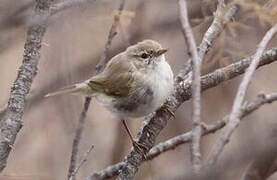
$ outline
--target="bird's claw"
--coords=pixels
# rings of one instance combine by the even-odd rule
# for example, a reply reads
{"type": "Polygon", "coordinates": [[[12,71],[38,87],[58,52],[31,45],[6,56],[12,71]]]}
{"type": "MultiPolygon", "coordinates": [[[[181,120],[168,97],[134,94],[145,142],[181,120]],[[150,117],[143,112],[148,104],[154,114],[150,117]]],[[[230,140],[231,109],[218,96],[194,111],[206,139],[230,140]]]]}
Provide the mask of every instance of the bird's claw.
{"type": "Polygon", "coordinates": [[[170,109],[168,105],[163,105],[161,108],[161,110],[168,113],[175,119],[176,119],[174,112],[171,110],[170,109]]]}
{"type": "Polygon", "coordinates": [[[144,152],[146,152],[148,148],[144,145],[143,144],[136,141],[133,141],[132,143],[134,148],[142,155],[145,160],[146,158],[146,153],[144,152]]]}

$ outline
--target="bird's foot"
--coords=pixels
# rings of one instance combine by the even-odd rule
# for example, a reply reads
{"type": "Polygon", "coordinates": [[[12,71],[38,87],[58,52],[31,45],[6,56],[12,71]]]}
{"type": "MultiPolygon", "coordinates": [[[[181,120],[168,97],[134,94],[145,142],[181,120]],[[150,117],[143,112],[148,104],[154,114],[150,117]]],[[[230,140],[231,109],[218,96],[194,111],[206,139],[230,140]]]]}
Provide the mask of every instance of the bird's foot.
{"type": "Polygon", "coordinates": [[[169,113],[174,119],[176,118],[174,112],[170,109],[169,105],[164,104],[160,109],[165,112],[169,113]]]}
{"type": "Polygon", "coordinates": [[[208,125],[204,122],[201,122],[200,125],[203,130],[207,130],[208,129],[208,125]]]}
{"type": "Polygon", "coordinates": [[[144,145],[143,144],[138,142],[134,140],[132,142],[134,148],[142,155],[145,160],[146,158],[146,153],[148,148],[144,145]]]}

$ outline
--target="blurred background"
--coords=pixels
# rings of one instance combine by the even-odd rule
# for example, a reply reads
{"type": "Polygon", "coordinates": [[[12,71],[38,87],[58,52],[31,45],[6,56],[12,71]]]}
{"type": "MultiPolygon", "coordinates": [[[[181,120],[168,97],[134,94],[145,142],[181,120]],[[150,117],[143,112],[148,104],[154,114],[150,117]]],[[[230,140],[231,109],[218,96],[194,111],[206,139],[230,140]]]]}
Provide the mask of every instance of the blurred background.
{"type": "MultiPolygon", "coordinates": [[[[44,99],[44,95],[57,89],[87,79],[94,74],[95,67],[103,51],[114,16],[119,5],[120,1],[98,0],[97,2],[82,4],[63,11],[53,16],[50,21],[43,42],[42,53],[39,64],[39,70],[32,86],[24,116],[24,126],[18,135],[14,148],[9,156],[7,168],[0,175],[0,180],[57,180],[66,179],[69,165],[72,144],[78,119],[84,102],[84,97],[66,95],[44,99]]],[[[187,59],[187,52],[178,17],[178,0],[126,0],[126,4],[117,30],[118,34],[114,39],[108,55],[111,57],[124,50],[130,45],[145,39],[153,39],[170,49],[166,55],[175,75],[183,68],[187,59]]],[[[241,0],[238,13],[217,40],[206,57],[203,67],[203,74],[228,65],[255,52],[257,45],[271,25],[277,15],[277,0],[241,0]]],[[[213,176],[206,179],[224,179],[229,180],[239,179],[247,166],[254,158],[272,148],[272,143],[276,142],[277,134],[276,104],[270,104],[263,107],[246,118],[235,131],[230,142],[225,148],[219,160],[219,167],[213,176]]],[[[93,100],[88,113],[80,150],[79,159],[93,143],[94,148],[88,157],[88,161],[83,165],[78,174],[77,179],[83,179],[87,176],[121,160],[129,152],[131,144],[120,122],[116,117],[93,100]]],[[[18,68],[22,62],[23,49],[26,37],[26,31],[30,23],[34,1],[28,0],[0,0],[0,107],[4,107],[7,102],[12,84],[16,77],[18,68]]],[[[162,154],[153,160],[147,162],[142,165],[135,179],[163,180],[168,179],[184,179],[191,170],[189,144],[179,146],[173,150],[162,154]]],[[[230,111],[241,77],[224,83],[203,93],[202,120],[208,124],[221,119],[230,111]]],[[[188,0],[189,14],[195,37],[198,44],[212,21],[217,1],[213,0],[188,0]]],[[[257,70],[247,95],[249,101],[253,100],[259,92],[271,93],[277,91],[276,77],[277,64],[273,63],[257,70]]],[[[191,130],[191,102],[187,101],[176,111],[176,119],[169,121],[167,126],[158,137],[157,142],[163,141],[180,134],[191,130]]],[[[202,152],[205,160],[218,132],[203,138],[202,152]]],[[[142,125],[143,119],[127,121],[134,136],[142,125]]],[[[270,43],[269,48],[277,45],[276,36],[270,43]]],[[[273,175],[270,180],[277,179],[277,175],[273,175]]]]}

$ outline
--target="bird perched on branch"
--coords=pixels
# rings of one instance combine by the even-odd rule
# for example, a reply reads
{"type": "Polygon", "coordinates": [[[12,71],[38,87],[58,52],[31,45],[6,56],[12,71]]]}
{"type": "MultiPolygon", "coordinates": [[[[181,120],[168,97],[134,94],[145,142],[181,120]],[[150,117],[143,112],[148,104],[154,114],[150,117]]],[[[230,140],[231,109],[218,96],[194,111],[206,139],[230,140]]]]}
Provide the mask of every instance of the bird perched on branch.
{"type": "Polygon", "coordinates": [[[153,112],[162,106],[173,91],[173,85],[174,83],[172,71],[163,54],[167,52],[158,42],[151,40],[145,40],[129,47],[123,52],[113,57],[109,62],[101,73],[83,82],[64,88],[59,91],[45,95],[48,97],[63,94],[70,94],[68,93],[79,94],[95,97],[100,102],[111,111],[115,113],[122,121],[135,147],[143,148],[143,145],[137,143],[133,138],[126,124],[125,120],[129,118],[143,117],[153,112]]]}

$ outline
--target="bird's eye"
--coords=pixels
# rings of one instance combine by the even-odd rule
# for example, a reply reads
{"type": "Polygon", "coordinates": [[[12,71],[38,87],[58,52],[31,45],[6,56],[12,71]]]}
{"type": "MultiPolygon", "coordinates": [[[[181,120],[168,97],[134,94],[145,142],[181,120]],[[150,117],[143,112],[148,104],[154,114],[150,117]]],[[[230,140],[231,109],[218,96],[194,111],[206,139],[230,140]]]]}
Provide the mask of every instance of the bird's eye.
{"type": "Polygon", "coordinates": [[[145,59],[149,57],[150,56],[146,53],[142,53],[144,54],[141,54],[141,58],[145,59]]]}

